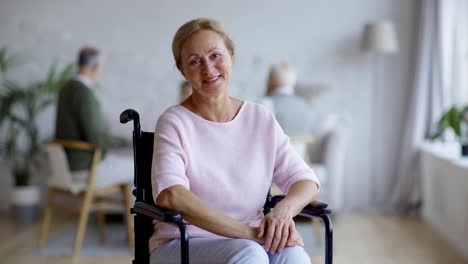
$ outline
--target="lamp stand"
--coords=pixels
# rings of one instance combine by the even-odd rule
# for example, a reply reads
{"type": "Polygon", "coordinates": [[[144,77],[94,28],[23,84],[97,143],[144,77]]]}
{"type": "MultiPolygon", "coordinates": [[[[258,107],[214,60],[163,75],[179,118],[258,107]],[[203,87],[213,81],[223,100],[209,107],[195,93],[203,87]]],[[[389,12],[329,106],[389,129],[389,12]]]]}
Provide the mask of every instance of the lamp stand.
{"type": "Polygon", "coordinates": [[[381,171],[380,164],[380,155],[382,154],[381,141],[380,143],[381,128],[379,120],[380,120],[381,114],[379,110],[381,109],[380,104],[380,92],[379,73],[379,54],[373,53],[371,58],[373,67],[372,74],[373,84],[371,88],[371,102],[370,125],[371,131],[369,149],[369,199],[371,207],[376,205],[377,193],[376,186],[377,188],[377,180],[381,178],[378,174],[379,171],[381,171]]]}

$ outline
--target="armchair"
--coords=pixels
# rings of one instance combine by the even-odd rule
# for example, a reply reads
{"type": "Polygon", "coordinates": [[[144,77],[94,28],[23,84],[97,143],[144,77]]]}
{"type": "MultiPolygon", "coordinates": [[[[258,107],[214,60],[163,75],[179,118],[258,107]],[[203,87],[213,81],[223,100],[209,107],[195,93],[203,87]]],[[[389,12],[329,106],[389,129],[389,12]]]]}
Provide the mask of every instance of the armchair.
{"type": "MultiPolygon", "coordinates": [[[[47,242],[50,225],[53,218],[51,213],[54,208],[79,213],[79,219],[72,253],[72,257],[76,258],[79,254],[83,241],[90,212],[94,210],[97,211],[101,242],[105,240],[105,223],[104,210],[115,205],[123,205],[126,209],[127,213],[131,206],[130,195],[130,186],[126,183],[108,181],[106,185],[95,186],[96,172],[101,161],[102,149],[83,141],[55,140],[47,144],[47,151],[51,169],[51,176],[48,181],[47,202],[42,219],[38,244],[42,247],[47,242]],[[86,172],[87,176],[84,180],[78,180],[77,173],[70,171],[65,152],[65,149],[74,149],[93,152],[93,158],[91,166],[86,172]],[[111,196],[115,194],[121,194],[123,200],[116,200],[111,196]]],[[[126,213],[128,238],[129,247],[133,248],[133,228],[130,214],[126,213]]],[[[112,179],[112,174],[108,176],[112,179]]]]}
{"type": "Polygon", "coordinates": [[[327,113],[329,114],[321,114],[314,123],[314,128],[312,132],[314,139],[312,143],[308,144],[306,151],[306,160],[318,176],[322,186],[319,198],[331,206],[335,212],[343,209],[343,188],[345,156],[348,143],[348,131],[347,126],[350,118],[345,114],[339,117],[337,114],[327,113]]]}

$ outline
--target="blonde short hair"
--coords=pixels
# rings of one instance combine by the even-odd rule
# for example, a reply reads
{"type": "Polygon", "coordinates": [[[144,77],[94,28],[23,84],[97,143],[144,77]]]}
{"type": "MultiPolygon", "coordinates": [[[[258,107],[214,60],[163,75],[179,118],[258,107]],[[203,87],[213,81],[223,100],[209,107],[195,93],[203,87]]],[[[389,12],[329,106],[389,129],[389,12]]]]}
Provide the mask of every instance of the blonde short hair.
{"type": "Polygon", "coordinates": [[[235,47],[233,41],[229,35],[224,29],[223,25],[218,21],[213,19],[205,18],[198,18],[185,23],[181,26],[177,31],[173,39],[172,46],[172,50],[176,65],[180,71],[181,69],[181,55],[182,49],[187,40],[195,33],[201,30],[210,30],[216,33],[221,36],[224,40],[226,46],[233,56],[235,47]]]}

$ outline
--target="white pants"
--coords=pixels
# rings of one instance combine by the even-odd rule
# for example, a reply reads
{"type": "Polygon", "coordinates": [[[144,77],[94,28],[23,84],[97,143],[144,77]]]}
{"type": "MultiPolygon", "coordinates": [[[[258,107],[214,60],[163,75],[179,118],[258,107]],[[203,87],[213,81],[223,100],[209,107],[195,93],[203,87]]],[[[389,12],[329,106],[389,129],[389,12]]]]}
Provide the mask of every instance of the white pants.
{"type": "MultiPolygon", "coordinates": [[[[254,241],[245,239],[190,238],[189,243],[189,260],[191,264],[210,264],[214,263],[243,264],[284,264],[288,263],[293,264],[311,264],[310,259],[308,254],[303,247],[298,246],[285,248],[281,251],[274,254],[267,253],[263,246],[254,241]]],[[[175,239],[159,246],[151,255],[150,263],[155,264],[172,263],[177,264],[181,262],[180,257],[180,239],[175,239]]]]}

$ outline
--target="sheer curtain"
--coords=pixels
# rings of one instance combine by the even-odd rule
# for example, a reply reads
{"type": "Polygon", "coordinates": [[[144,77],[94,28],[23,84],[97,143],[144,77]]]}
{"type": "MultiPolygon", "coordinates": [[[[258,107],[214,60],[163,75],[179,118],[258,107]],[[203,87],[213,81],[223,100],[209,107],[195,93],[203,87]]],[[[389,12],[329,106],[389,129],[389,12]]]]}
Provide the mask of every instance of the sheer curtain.
{"type": "Polygon", "coordinates": [[[416,59],[414,84],[403,138],[399,166],[394,185],[389,195],[389,209],[394,212],[403,213],[415,212],[421,203],[419,161],[419,147],[433,129],[442,112],[447,109],[454,103],[466,102],[467,95],[466,80],[466,69],[467,55],[466,40],[466,0],[422,0],[420,17],[416,59]]]}

